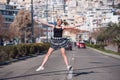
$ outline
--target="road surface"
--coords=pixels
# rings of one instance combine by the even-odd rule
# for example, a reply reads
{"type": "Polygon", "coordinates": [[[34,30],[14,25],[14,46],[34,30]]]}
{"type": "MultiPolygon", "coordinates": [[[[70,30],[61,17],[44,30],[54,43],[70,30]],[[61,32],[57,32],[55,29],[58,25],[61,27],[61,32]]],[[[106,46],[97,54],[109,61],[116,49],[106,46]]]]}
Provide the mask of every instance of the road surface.
{"type": "Polygon", "coordinates": [[[49,60],[46,64],[45,66],[45,70],[37,72],[35,71],[38,67],[42,61],[45,55],[40,55],[36,57],[34,57],[27,59],[15,62],[8,65],[0,66],[0,80],[120,80],[120,60],[104,55],[93,50],[88,48],[84,49],[82,49],[74,48],[73,51],[67,51],[67,55],[70,63],[73,67],[73,72],[68,74],[68,72],[66,68],[65,64],[61,55],[60,50],[54,51],[52,55],[50,56],[49,60]]]}

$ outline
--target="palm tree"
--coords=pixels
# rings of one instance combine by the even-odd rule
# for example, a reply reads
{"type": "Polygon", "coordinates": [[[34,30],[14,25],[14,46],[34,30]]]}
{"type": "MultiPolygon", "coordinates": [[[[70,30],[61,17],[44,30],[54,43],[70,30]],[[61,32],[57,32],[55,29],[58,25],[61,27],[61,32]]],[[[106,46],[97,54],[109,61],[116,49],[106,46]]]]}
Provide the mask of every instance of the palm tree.
{"type": "Polygon", "coordinates": [[[116,36],[114,37],[113,42],[117,44],[118,48],[118,52],[120,52],[120,24],[116,24],[113,26],[117,27],[115,28],[115,32],[114,32],[116,36]]]}
{"type": "Polygon", "coordinates": [[[108,26],[109,27],[105,27],[107,28],[103,31],[102,31],[100,35],[98,35],[98,39],[101,38],[102,38],[103,41],[108,41],[109,43],[116,44],[118,47],[118,52],[120,52],[120,33],[119,35],[120,31],[120,24],[113,23],[109,23],[108,26]]]}

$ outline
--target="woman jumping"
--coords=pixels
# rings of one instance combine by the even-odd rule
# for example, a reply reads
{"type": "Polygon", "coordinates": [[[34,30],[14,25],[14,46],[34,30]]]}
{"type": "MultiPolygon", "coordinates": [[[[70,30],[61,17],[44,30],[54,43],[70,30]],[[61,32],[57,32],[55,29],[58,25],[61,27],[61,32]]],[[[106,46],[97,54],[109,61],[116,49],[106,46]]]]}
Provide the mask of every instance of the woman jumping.
{"type": "Polygon", "coordinates": [[[73,27],[61,26],[63,22],[62,19],[57,19],[57,25],[56,26],[52,24],[50,24],[46,22],[44,22],[36,18],[34,18],[36,22],[46,25],[52,28],[53,28],[53,32],[54,34],[52,38],[51,39],[51,44],[49,49],[42,63],[36,70],[37,71],[44,70],[44,66],[47,61],[49,57],[52,53],[54,50],[61,49],[61,52],[64,59],[64,61],[68,70],[69,70],[73,67],[72,66],[68,64],[68,59],[66,55],[65,47],[66,47],[68,43],[68,39],[67,38],[63,38],[62,33],[63,35],[63,30],[68,30],[72,29],[73,30],[77,30],[78,31],[78,29],[76,29],[76,26],[73,27]]]}

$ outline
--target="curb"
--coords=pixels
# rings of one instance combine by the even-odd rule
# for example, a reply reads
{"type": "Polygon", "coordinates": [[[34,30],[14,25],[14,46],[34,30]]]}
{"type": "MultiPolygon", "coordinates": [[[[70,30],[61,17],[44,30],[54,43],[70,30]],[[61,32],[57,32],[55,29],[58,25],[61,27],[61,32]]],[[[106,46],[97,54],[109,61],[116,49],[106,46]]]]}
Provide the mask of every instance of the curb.
{"type": "Polygon", "coordinates": [[[26,57],[22,57],[14,59],[8,61],[0,62],[0,66],[7,65],[13,62],[15,62],[27,59],[35,56],[24,56],[26,57]]]}
{"type": "Polygon", "coordinates": [[[13,62],[15,62],[27,59],[38,56],[38,55],[42,55],[45,54],[45,50],[44,52],[37,54],[33,54],[35,55],[21,57],[14,59],[8,61],[0,62],[0,66],[7,65],[13,62]]]}
{"type": "Polygon", "coordinates": [[[118,59],[120,59],[120,56],[118,55],[113,54],[104,52],[90,47],[86,47],[88,48],[98,52],[111,57],[118,59]]]}

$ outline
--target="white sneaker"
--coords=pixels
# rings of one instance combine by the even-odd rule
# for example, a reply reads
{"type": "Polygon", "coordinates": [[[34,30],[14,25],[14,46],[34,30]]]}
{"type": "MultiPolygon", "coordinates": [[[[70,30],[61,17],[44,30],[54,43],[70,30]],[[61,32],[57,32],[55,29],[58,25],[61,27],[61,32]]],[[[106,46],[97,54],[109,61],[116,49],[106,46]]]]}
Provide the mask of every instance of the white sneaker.
{"type": "Polygon", "coordinates": [[[44,70],[44,68],[45,67],[41,66],[40,67],[35,70],[37,71],[44,70]]]}
{"type": "Polygon", "coordinates": [[[68,68],[66,69],[71,70],[72,68],[72,66],[70,65],[66,67],[68,68]]]}

